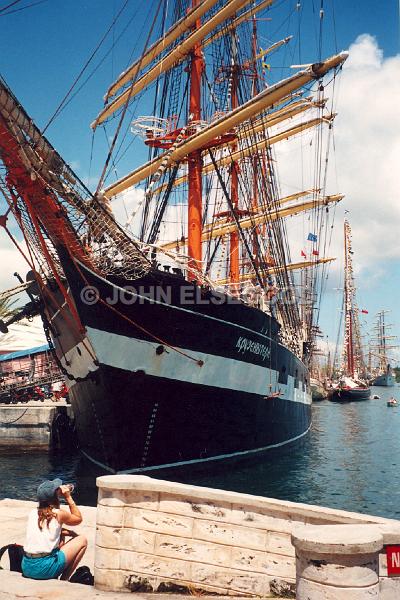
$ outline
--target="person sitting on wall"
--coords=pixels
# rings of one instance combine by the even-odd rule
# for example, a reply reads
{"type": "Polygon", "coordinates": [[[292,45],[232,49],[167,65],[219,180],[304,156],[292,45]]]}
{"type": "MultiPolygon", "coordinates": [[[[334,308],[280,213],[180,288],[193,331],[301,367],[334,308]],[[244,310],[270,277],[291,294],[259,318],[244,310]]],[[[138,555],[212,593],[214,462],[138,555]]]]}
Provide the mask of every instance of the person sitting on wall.
{"type": "Polygon", "coordinates": [[[87,540],[85,536],[76,534],[69,530],[63,529],[63,525],[75,526],[82,523],[82,514],[71,496],[71,488],[67,485],[63,485],[61,479],[55,479],[51,481],[47,480],[40,484],[37,490],[38,507],[33,509],[29,514],[22,563],[22,572],[25,577],[35,579],[56,579],[61,575],[60,579],[68,580],[81,560],[87,548],[87,540]],[[60,508],[60,496],[65,498],[70,510],[60,508]],[[65,536],[70,536],[71,540],[65,541],[65,536]]]}

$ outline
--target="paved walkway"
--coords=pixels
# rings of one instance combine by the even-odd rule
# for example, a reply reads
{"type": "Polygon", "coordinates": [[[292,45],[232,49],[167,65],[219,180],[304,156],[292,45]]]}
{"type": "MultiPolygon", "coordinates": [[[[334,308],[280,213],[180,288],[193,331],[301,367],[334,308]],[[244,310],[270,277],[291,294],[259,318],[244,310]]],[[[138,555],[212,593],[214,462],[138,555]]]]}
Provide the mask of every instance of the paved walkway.
{"type": "MultiPolygon", "coordinates": [[[[37,581],[25,579],[19,574],[8,571],[0,571],[0,600],[93,600],[97,598],[104,600],[126,600],[128,594],[124,593],[101,592],[90,586],[66,582],[57,580],[37,581]]],[[[134,596],[139,600],[189,600],[193,600],[193,596],[188,597],[180,595],[164,594],[148,594],[138,593],[134,596]]],[[[231,596],[227,597],[219,597],[218,600],[243,600],[243,597],[237,598],[231,596]]],[[[216,596],[201,596],[201,600],[215,600],[216,596]]]]}
{"type": "MultiPolygon", "coordinates": [[[[90,586],[55,580],[37,581],[23,578],[21,574],[9,571],[6,557],[4,554],[1,563],[3,568],[0,572],[0,600],[91,600],[97,598],[112,600],[123,600],[127,597],[126,593],[101,592],[90,586]]],[[[24,540],[27,515],[32,507],[36,506],[35,502],[5,499],[0,501],[0,547],[9,543],[18,543],[23,544],[24,540]]],[[[87,537],[89,542],[87,551],[81,564],[88,565],[93,573],[94,567],[94,558],[96,507],[80,507],[83,515],[83,524],[73,529],[87,537]]],[[[136,593],[135,597],[141,600],[193,600],[193,596],[187,597],[182,595],[164,594],[150,594],[136,593]]],[[[202,596],[200,600],[215,600],[215,596],[202,596]]],[[[235,600],[235,596],[224,597],[231,600],[235,600]]]]}

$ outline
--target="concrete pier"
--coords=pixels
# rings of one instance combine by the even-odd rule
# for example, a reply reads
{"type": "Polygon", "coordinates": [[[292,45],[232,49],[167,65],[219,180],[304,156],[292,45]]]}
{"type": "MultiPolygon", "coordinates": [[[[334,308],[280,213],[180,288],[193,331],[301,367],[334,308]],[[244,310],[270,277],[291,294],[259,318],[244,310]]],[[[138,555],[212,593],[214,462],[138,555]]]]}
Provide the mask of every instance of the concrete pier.
{"type": "Polygon", "coordinates": [[[62,442],[58,437],[64,426],[66,418],[71,419],[73,415],[71,406],[66,404],[65,401],[57,402],[48,401],[42,402],[32,401],[24,404],[0,404],[0,450],[12,451],[13,449],[36,450],[48,450],[54,443],[57,448],[62,442]],[[58,423],[61,429],[56,428],[58,423]]]}

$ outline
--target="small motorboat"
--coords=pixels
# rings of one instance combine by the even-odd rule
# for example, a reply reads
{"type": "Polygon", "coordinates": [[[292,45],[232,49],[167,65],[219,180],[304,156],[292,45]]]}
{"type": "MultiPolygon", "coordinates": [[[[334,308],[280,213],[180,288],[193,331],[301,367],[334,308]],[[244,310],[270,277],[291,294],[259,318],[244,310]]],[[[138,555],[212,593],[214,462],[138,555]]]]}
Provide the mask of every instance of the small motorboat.
{"type": "Polygon", "coordinates": [[[380,396],[376,394],[375,394],[371,397],[374,399],[380,399],[380,396]]]}
{"type": "Polygon", "coordinates": [[[397,405],[397,400],[393,397],[391,397],[387,402],[387,406],[390,407],[398,406],[397,405]]]}

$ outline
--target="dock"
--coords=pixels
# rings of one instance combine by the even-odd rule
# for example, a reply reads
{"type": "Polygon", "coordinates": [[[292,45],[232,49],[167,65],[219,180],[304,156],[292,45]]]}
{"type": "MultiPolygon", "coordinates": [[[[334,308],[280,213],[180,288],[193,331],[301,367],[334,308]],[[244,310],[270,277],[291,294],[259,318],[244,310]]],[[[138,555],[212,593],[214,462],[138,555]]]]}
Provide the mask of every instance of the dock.
{"type": "Polygon", "coordinates": [[[26,403],[14,404],[0,404],[0,449],[8,451],[23,450],[46,450],[52,447],[62,447],[66,435],[70,435],[73,415],[71,406],[64,401],[54,401],[48,400],[43,402],[37,401],[30,401],[26,403]]]}

